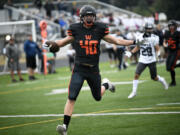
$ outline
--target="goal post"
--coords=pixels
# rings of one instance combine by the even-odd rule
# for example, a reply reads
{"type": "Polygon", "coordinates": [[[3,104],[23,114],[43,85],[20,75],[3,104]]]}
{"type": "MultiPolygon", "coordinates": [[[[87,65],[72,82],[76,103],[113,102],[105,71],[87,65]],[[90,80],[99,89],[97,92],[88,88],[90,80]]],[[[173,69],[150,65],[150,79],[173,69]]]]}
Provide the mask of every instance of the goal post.
{"type": "MultiPolygon", "coordinates": [[[[4,74],[8,73],[7,66],[7,57],[5,57],[5,51],[4,51],[7,44],[8,44],[8,40],[4,37],[9,36],[10,36],[14,38],[15,40],[15,44],[17,44],[21,52],[21,56],[20,61],[21,65],[25,63],[25,54],[23,49],[24,43],[24,41],[28,39],[28,35],[32,35],[33,41],[36,42],[37,42],[36,25],[35,20],[25,20],[23,21],[4,22],[0,22],[0,30],[1,28],[0,35],[0,44],[1,42],[0,49],[0,66],[1,66],[0,70],[0,74],[4,74]]],[[[26,71],[26,70],[25,66],[21,69],[26,71]]]]}
{"type": "MultiPolygon", "coordinates": [[[[34,41],[36,42],[36,34],[35,21],[33,20],[25,20],[23,21],[8,22],[0,22],[0,27],[7,26],[15,26],[20,25],[18,26],[22,25],[26,25],[30,24],[31,26],[31,28],[33,40],[34,41]]],[[[11,34],[16,34],[14,33],[8,33],[11,34]]],[[[1,33],[4,34],[8,34],[6,33],[1,33]]]]}

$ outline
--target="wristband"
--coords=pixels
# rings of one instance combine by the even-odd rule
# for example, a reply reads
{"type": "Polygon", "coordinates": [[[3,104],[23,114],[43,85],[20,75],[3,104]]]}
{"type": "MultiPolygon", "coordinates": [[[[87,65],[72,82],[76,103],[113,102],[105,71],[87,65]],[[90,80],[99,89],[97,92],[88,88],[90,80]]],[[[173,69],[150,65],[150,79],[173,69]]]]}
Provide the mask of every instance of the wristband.
{"type": "Polygon", "coordinates": [[[133,44],[136,44],[136,40],[135,41],[134,39],[133,44]]]}

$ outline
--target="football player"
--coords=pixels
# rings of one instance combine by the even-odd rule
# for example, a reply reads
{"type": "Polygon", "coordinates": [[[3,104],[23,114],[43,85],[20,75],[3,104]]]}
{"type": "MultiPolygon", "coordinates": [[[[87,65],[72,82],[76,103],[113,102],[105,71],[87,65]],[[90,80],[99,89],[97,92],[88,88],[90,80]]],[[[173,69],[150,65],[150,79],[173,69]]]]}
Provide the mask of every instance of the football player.
{"type": "Polygon", "coordinates": [[[170,82],[169,86],[176,86],[175,72],[174,67],[175,69],[176,63],[177,61],[180,56],[180,49],[179,45],[180,41],[180,32],[178,31],[177,30],[177,24],[174,20],[170,20],[168,24],[168,26],[169,30],[165,32],[164,39],[165,39],[164,41],[164,45],[168,50],[168,54],[166,62],[166,67],[167,71],[169,71],[171,75],[171,84],[170,82]]]}
{"type": "Polygon", "coordinates": [[[55,52],[59,50],[59,48],[64,46],[73,42],[73,47],[76,52],[75,59],[75,63],[70,82],[69,87],[68,98],[65,106],[64,113],[64,121],[63,125],[58,125],[57,128],[58,133],[62,135],[67,135],[67,131],[68,127],[73,111],[75,102],[82,87],[84,80],[86,80],[91,90],[93,96],[96,101],[100,101],[102,96],[105,92],[105,90],[110,90],[111,92],[115,92],[115,88],[113,84],[107,79],[103,79],[101,86],[101,76],[99,70],[100,43],[101,39],[113,44],[120,45],[130,45],[136,42],[137,44],[142,42],[141,39],[137,39],[136,41],[130,40],[119,39],[109,35],[109,30],[108,25],[104,24],[105,23],[96,22],[96,12],[95,8],[89,5],[84,5],[80,10],[80,23],[71,24],[67,32],[68,36],[60,40],[55,41],[48,41],[43,45],[45,49],[55,52]]]}
{"type": "Polygon", "coordinates": [[[128,97],[129,99],[135,97],[137,93],[138,81],[139,77],[146,67],[148,67],[150,72],[151,78],[152,79],[155,81],[158,81],[163,84],[164,88],[167,89],[168,89],[168,86],[164,78],[158,75],[157,76],[156,61],[156,52],[159,52],[159,47],[158,42],[159,44],[159,39],[157,35],[152,34],[153,30],[153,24],[149,23],[146,23],[144,28],[145,30],[146,31],[142,34],[141,35],[144,39],[144,43],[140,45],[138,45],[130,52],[127,51],[126,54],[129,57],[134,53],[140,50],[140,55],[134,78],[133,82],[133,86],[132,91],[128,97]]]}

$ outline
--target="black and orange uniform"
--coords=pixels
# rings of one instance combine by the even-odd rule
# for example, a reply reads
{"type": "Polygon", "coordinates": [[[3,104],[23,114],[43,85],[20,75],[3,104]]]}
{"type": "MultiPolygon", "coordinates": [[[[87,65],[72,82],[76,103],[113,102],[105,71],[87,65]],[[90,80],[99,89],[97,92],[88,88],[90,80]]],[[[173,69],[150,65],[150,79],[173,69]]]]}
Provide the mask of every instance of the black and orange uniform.
{"type": "Polygon", "coordinates": [[[171,35],[170,31],[166,31],[164,37],[166,42],[168,46],[167,48],[168,52],[168,54],[166,62],[166,67],[167,71],[170,71],[171,72],[172,82],[175,82],[175,74],[174,69],[176,65],[176,63],[178,59],[180,56],[180,45],[179,47],[180,41],[180,32],[176,31],[172,34],[171,35]]]}
{"type": "Polygon", "coordinates": [[[69,86],[69,91],[68,96],[70,100],[76,100],[77,97],[84,82],[85,79],[89,85],[93,96],[97,101],[101,100],[101,76],[99,72],[99,66],[100,48],[100,44],[101,40],[105,35],[109,34],[109,29],[107,25],[103,23],[96,22],[91,28],[85,28],[82,23],[77,23],[70,25],[70,27],[67,32],[68,36],[72,36],[74,37],[74,41],[73,48],[75,49],[76,53],[75,60],[75,64],[69,86]]]}

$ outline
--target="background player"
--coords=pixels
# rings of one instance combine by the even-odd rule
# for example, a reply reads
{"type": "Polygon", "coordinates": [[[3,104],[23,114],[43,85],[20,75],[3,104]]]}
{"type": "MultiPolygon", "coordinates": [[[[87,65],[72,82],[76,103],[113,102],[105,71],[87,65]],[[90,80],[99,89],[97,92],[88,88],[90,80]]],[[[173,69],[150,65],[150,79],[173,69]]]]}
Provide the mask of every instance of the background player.
{"type": "Polygon", "coordinates": [[[178,31],[177,30],[177,24],[174,20],[170,20],[172,21],[169,21],[168,26],[169,30],[165,32],[165,37],[164,35],[165,40],[164,41],[164,45],[168,50],[168,54],[166,62],[166,67],[167,71],[169,71],[171,75],[171,84],[170,82],[169,86],[176,86],[175,72],[174,67],[175,69],[176,63],[177,61],[180,56],[180,47],[178,46],[180,42],[179,43],[180,37],[180,32],[178,31]]]}
{"type": "Polygon", "coordinates": [[[153,24],[149,23],[146,23],[145,26],[145,32],[146,33],[142,34],[142,38],[143,37],[145,42],[140,46],[136,46],[131,52],[126,52],[126,55],[129,57],[134,53],[138,51],[140,48],[140,56],[139,61],[137,66],[136,71],[133,82],[133,87],[132,91],[128,97],[129,99],[134,97],[137,94],[138,80],[141,74],[147,66],[148,67],[149,67],[150,72],[151,76],[151,79],[155,80],[153,81],[158,81],[162,83],[165,89],[168,89],[168,86],[164,78],[157,75],[156,62],[156,52],[160,51],[159,50],[159,47],[158,42],[159,44],[159,39],[156,35],[152,34],[153,30],[153,24]]]}
{"type": "MultiPolygon", "coordinates": [[[[59,47],[62,47],[73,42],[74,42],[73,47],[74,48],[76,52],[75,61],[75,65],[72,74],[71,80],[69,85],[69,89],[68,98],[65,106],[64,113],[64,121],[63,125],[58,125],[57,127],[57,131],[62,135],[66,135],[68,127],[73,111],[75,102],[82,86],[84,81],[85,80],[86,80],[91,89],[92,94],[94,98],[96,101],[100,101],[102,96],[105,92],[105,90],[109,89],[110,91],[114,92],[115,90],[114,86],[110,83],[108,79],[104,79],[101,87],[101,76],[99,72],[99,65],[100,47],[100,43],[101,39],[102,39],[110,43],[118,45],[130,45],[135,43],[135,41],[131,40],[127,40],[119,39],[109,35],[109,29],[107,25],[102,23],[96,22],[95,23],[96,17],[96,12],[95,8],[89,5],[85,5],[81,8],[80,13],[80,18],[81,22],[79,23],[71,24],[70,27],[67,32],[68,36],[60,40],[54,41],[56,42],[50,41],[48,41],[43,45],[46,49],[54,52],[59,50],[59,47]]],[[[140,43],[140,39],[137,39],[136,43],[140,43]]]]}

